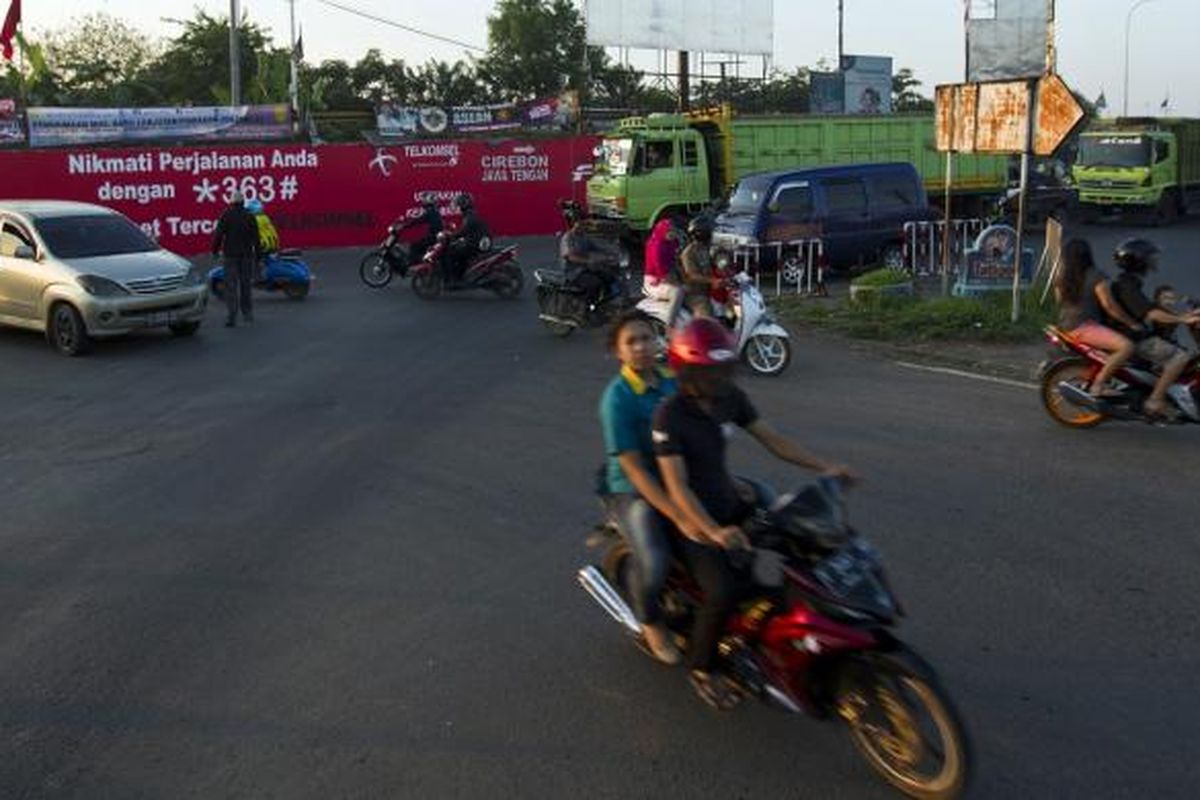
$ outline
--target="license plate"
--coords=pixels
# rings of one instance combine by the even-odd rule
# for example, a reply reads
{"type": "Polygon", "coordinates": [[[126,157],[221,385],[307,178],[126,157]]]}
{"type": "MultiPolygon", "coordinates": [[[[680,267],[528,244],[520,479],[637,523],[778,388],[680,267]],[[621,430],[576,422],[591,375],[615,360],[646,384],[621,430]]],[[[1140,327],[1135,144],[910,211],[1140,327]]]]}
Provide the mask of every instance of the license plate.
{"type": "Polygon", "coordinates": [[[169,312],[156,312],[146,316],[146,325],[152,327],[165,326],[171,324],[174,320],[174,315],[169,312]]]}

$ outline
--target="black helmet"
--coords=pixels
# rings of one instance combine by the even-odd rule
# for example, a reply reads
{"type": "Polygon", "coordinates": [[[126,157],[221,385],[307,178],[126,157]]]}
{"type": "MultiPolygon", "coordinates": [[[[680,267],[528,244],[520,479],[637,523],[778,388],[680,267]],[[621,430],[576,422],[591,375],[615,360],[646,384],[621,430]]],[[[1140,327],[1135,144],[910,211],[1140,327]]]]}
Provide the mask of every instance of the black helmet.
{"type": "Polygon", "coordinates": [[[560,208],[563,216],[569,223],[573,224],[583,218],[583,208],[576,200],[564,200],[560,202],[560,208]]]}
{"type": "Polygon", "coordinates": [[[687,233],[689,238],[702,243],[711,242],[714,227],[711,221],[706,217],[701,216],[690,221],[687,227],[687,233]]]}
{"type": "Polygon", "coordinates": [[[420,204],[424,207],[437,207],[437,201],[435,197],[432,193],[422,193],[420,200],[420,204]]]}
{"type": "Polygon", "coordinates": [[[465,212],[473,207],[473,201],[471,195],[464,192],[457,195],[455,199],[455,205],[460,211],[465,212]]]}
{"type": "Polygon", "coordinates": [[[1115,262],[1122,271],[1133,272],[1137,274],[1144,274],[1157,268],[1157,257],[1160,252],[1159,247],[1149,240],[1138,238],[1124,240],[1115,250],[1113,256],[1115,262]]]}

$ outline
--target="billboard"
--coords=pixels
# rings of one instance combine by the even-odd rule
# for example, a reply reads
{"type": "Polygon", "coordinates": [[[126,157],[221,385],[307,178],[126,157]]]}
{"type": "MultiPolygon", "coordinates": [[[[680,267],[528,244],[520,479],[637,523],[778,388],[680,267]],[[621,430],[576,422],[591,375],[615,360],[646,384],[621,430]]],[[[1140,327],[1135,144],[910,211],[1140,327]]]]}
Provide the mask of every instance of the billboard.
{"type": "Polygon", "coordinates": [[[842,56],[841,69],[844,81],[844,114],[878,114],[891,112],[892,86],[892,61],[891,57],[851,55],[842,56]]]}
{"type": "Polygon", "coordinates": [[[587,43],[595,45],[755,55],[771,55],[773,51],[773,0],[586,0],[587,43]]]}
{"type": "Polygon", "coordinates": [[[817,114],[845,114],[845,86],[842,72],[811,72],[810,77],[810,112],[817,114]]]}
{"type": "Polygon", "coordinates": [[[123,212],[169,248],[185,254],[208,252],[215,222],[235,190],[263,202],[286,247],[333,247],[374,244],[390,221],[419,210],[419,197],[433,192],[450,224],[460,221],[450,202],[460,192],[469,192],[494,233],[501,236],[552,234],[562,228],[558,200],[576,195],[583,187],[574,180],[581,165],[591,164],[595,137],[566,137],[530,141],[430,140],[377,147],[364,144],[331,145],[265,144],[119,149],[65,148],[50,150],[0,151],[0,168],[7,196],[97,203],[123,212]]]}
{"type": "Polygon", "coordinates": [[[0,98],[0,147],[25,144],[25,133],[21,117],[15,100],[11,98],[0,98]]]}
{"type": "Polygon", "coordinates": [[[384,103],[377,109],[377,130],[384,137],[490,132],[509,130],[545,130],[568,131],[577,125],[579,116],[578,92],[568,91],[557,96],[519,104],[500,104],[484,106],[426,107],[415,107],[384,103]]]}
{"type": "Polygon", "coordinates": [[[967,82],[976,82],[1015,79],[1040,76],[1045,72],[1048,18],[1048,4],[1043,0],[972,0],[968,7],[967,30],[967,82]]]}
{"type": "Polygon", "coordinates": [[[167,140],[220,141],[283,139],[291,137],[291,117],[287,104],[223,107],[97,108],[52,107],[32,107],[27,109],[30,146],[34,147],[63,146],[167,140]]]}

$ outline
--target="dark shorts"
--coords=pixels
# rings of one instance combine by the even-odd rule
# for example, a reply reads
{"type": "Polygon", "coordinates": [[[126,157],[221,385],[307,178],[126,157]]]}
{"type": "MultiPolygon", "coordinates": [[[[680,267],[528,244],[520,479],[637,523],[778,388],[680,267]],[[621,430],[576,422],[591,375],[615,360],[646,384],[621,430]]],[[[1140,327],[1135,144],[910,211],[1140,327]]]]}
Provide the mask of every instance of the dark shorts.
{"type": "Polygon", "coordinates": [[[1157,336],[1152,336],[1136,342],[1135,349],[1136,356],[1161,367],[1177,356],[1186,355],[1187,351],[1175,344],[1157,336]]]}

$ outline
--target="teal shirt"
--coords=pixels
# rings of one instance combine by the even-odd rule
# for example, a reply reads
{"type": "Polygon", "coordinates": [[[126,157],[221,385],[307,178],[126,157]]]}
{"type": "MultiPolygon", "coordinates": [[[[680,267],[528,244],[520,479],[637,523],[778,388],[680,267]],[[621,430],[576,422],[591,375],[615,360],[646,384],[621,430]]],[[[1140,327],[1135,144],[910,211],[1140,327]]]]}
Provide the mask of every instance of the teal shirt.
{"type": "Polygon", "coordinates": [[[623,471],[618,460],[619,453],[635,451],[641,453],[647,470],[657,477],[658,471],[651,434],[651,424],[654,411],[663,400],[674,395],[677,390],[676,381],[669,372],[661,369],[657,387],[648,385],[631,369],[625,366],[607,387],[600,401],[599,412],[604,438],[607,461],[606,477],[608,492],[635,494],[636,490],[623,471]]]}

